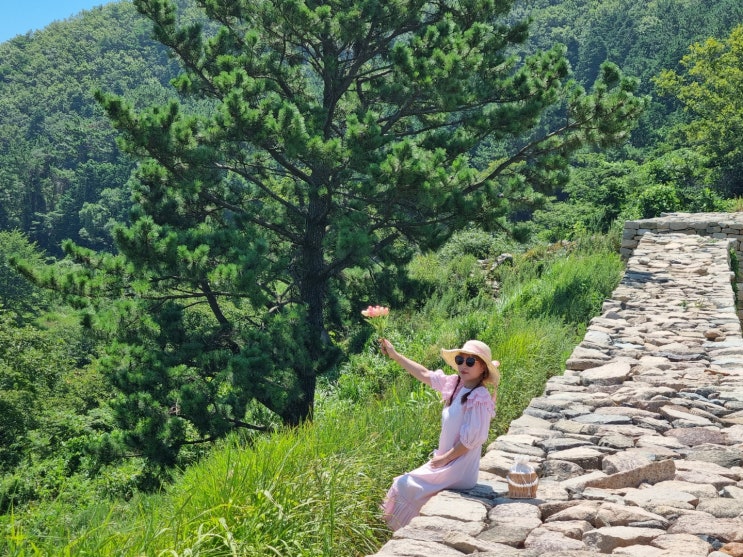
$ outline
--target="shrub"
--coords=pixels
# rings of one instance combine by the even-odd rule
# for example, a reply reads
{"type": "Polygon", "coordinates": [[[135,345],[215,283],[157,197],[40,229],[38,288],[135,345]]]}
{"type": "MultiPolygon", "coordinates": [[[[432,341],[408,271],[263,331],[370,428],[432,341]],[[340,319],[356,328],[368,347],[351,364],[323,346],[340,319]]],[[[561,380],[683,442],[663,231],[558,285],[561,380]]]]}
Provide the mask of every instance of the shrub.
{"type": "Polygon", "coordinates": [[[671,184],[657,184],[649,187],[642,191],[637,198],[637,202],[641,218],[651,218],[659,216],[665,212],[673,212],[678,211],[681,207],[681,202],[675,186],[671,184]]]}

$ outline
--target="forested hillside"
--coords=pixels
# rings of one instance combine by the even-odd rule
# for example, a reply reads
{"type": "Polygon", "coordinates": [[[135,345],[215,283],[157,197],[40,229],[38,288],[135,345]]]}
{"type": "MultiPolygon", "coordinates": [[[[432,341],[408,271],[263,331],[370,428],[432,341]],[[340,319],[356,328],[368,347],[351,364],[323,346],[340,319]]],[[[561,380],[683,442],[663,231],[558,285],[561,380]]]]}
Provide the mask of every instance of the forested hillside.
{"type": "MultiPolygon", "coordinates": [[[[93,248],[112,249],[110,233],[114,221],[126,218],[129,205],[127,181],[134,162],[116,148],[112,127],[91,94],[96,89],[125,94],[130,101],[141,106],[168,98],[174,94],[168,83],[177,73],[177,66],[162,45],[151,39],[151,26],[128,1],[113,2],[35,33],[0,44],[0,185],[0,230],[21,230],[42,248],[58,255],[60,241],[68,237],[93,248]]],[[[680,70],[680,60],[692,43],[711,37],[724,39],[743,18],[743,5],[735,0],[642,1],[638,0],[545,0],[517,2],[510,15],[515,19],[532,18],[526,52],[564,44],[576,79],[587,86],[596,78],[602,61],[612,60],[629,75],[639,77],[639,93],[654,95],[629,143],[647,152],[664,140],[669,126],[683,117],[677,98],[658,95],[652,79],[665,69],[680,70]]],[[[624,155],[637,161],[637,151],[624,155]]]]}
{"type": "MultiPolygon", "coordinates": [[[[376,2],[325,3],[215,0],[117,1],[0,45],[0,523],[11,534],[0,547],[23,555],[26,536],[61,554],[143,554],[169,547],[157,536],[183,517],[147,514],[160,503],[136,498],[167,485],[203,458],[233,471],[212,448],[235,445],[254,477],[240,485],[251,507],[236,518],[256,555],[278,543],[327,556],[360,538],[369,550],[381,535],[374,520],[379,494],[401,460],[424,456],[431,431],[418,431],[415,409],[432,410],[431,399],[399,379],[379,355],[358,311],[375,302],[392,307],[392,336],[407,352],[435,367],[439,348],[477,337],[490,342],[504,364],[497,429],[502,429],[560,368],[573,340],[617,282],[621,265],[616,252],[617,223],[670,211],[737,210],[743,190],[741,67],[743,63],[743,6],[739,0],[498,0],[466,3],[376,2]],[[306,520],[281,469],[249,449],[273,442],[299,454],[281,465],[309,471],[302,487],[318,484],[319,526],[306,520]],[[324,507],[329,478],[344,485],[363,478],[355,499],[368,523],[358,528],[337,500],[324,507]],[[113,506],[135,499],[121,519],[132,534],[122,537],[113,506]],[[357,446],[341,420],[357,421],[365,437],[357,446]],[[257,511],[278,527],[266,533],[250,517],[257,511]],[[64,539],[81,530],[84,541],[73,551],[64,539]],[[349,531],[337,536],[334,516],[346,519],[349,531]],[[295,517],[290,534],[282,530],[285,511],[295,517]],[[368,473],[380,450],[381,478],[368,473]]],[[[217,486],[198,493],[220,510],[234,496],[217,486]]],[[[190,508],[194,486],[177,487],[173,505],[190,508]]],[[[184,529],[201,532],[201,508],[193,501],[194,522],[184,529]]],[[[175,534],[185,553],[201,543],[175,534]]]]}
{"type": "MultiPolygon", "coordinates": [[[[110,231],[114,220],[126,218],[129,204],[126,183],[134,163],[116,148],[112,128],[91,94],[97,88],[125,94],[133,103],[143,105],[173,95],[167,84],[178,70],[163,46],[151,39],[150,25],[127,0],[108,4],[28,36],[21,36],[0,45],[0,105],[2,109],[0,145],[0,230],[22,229],[38,246],[57,254],[61,240],[71,238],[90,247],[111,249],[110,231]]],[[[654,96],[631,139],[632,145],[648,150],[663,140],[666,128],[681,116],[677,99],[657,96],[652,79],[664,69],[680,69],[679,62],[692,43],[711,37],[722,39],[743,19],[743,6],[735,0],[644,1],[636,0],[593,1],[585,0],[517,2],[512,13],[515,18],[531,17],[528,49],[548,48],[557,43],[564,43],[577,80],[585,84],[593,82],[604,59],[614,61],[629,75],[640,77],[639,91],[654,96]]]]}
{"type": "Polygon", "coordinates": [[[43,249],[58,255],[62,239],[73,238],[91,247],[111,249],[111,220],[125,218],[130,204],[126,184],[134,162],[117,149],[113,129],[93,98],[93,91],[98,88],[120,92],[139,105],[168,98],[167,84],[176,72],[176,67],[162,46],[151,39],[151,26],[127,1],[111,3],[62,22],[58,22],[41,31],[15,38],[0,45],[0,222],[0,230],[22,230],[43,249]]]}
{"type": "Polygon", "coordinates": [[[650,147],[664,139],[664,127],[675,120],[679,104],[672,98],[661,98],[656,93],[653,80],[663,69],[681,70],[680,61],[692,44],[712,37],[725,38],[735,26],[743,22],[743,5],[735,0],[656,0],[643,2],[634,0],[526,0],[515,5],[514,16],[533,16],[529,43],[540,49],[556,43],[565,44],[577,79],[586,84],[594,79],[599,66],[605,60],[613,61],[629,74],[640,78],[640,92],[654,95],[653,102],[641,120],[641,126],[632,133],[632,145],[640,147],[650,147]]]}

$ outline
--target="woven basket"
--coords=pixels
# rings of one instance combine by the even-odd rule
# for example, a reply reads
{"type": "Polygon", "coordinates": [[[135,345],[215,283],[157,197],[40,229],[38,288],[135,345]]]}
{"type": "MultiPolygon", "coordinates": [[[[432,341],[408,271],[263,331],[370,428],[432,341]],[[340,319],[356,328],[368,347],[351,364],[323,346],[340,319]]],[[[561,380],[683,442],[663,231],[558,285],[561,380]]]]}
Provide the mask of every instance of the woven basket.
{"type": "Polygon", "coordinates": [[[519,472],[510,472],[507,474],[508,490],[508,497],[517,499],[520,498],[535,498],[538,486],[538,477],[536,472],[521,473],[519,472]]]}

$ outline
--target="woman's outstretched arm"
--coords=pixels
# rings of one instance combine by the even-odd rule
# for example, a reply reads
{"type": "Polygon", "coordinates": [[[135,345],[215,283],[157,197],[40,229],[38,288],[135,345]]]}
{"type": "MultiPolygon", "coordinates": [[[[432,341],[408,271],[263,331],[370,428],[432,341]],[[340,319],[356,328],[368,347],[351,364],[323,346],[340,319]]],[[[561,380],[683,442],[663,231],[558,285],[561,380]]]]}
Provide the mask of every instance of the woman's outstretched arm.
{"type": "Polygon", "coordinates": [[[422,365],[398,353],[388,339],[383,338],[379,340],[381,351],[400,365],[414,377],[424,383],[430,386],[432,372],[422,365]]]}

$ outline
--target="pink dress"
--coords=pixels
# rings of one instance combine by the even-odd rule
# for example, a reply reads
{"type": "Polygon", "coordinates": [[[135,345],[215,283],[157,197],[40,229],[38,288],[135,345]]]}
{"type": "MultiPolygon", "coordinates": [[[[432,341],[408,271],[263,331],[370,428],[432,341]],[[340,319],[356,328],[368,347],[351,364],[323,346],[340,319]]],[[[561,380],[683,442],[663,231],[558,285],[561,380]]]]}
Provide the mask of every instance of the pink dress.
{"type": "MultiPolygon", "coordinates": [[[[382,506],[384,518],[390,528],[396,530],[405,526],[417,515],[424,504],[436,493],[445,489],[472,489],[477,483],[482,446],[488,437],[490,422],[495,413],[494,403],[487,389],[481,386],[473,390],[463,405],[460,398],[469,390],[461,384],[450,406],[445,406],[442,412],[442,424],[438,446],[433,456],[446,452],[460,442],[469,449],[464,455],[439,468],[432,468],[429,462],[412,471],[395,478],[382,506]]],[[[457,375],[447,375],[441,370],[436,370],[431,377],[431,386],[441,393],[443,401],[448,401],[457,385],[457,375]]]]}

